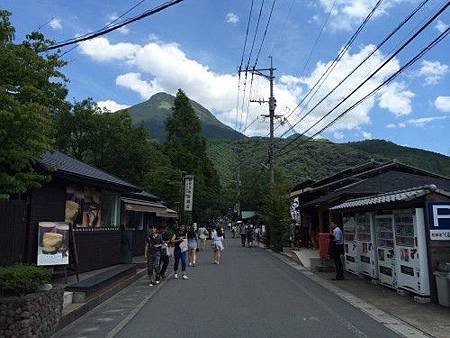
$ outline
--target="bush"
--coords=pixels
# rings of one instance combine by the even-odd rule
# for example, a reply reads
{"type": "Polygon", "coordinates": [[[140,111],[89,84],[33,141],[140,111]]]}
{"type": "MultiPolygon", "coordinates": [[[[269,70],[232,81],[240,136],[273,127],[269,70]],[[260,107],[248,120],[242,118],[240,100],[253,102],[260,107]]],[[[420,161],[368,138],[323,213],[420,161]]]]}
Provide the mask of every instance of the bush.
{"type": "Polygon", "coordinates": [[[44,284],[49,283],[52,273],[51,269],[30,265],[26,265],[18,264],[12,266],[0,267],[0,296],[22,295],[37,292],[44,284]]]}

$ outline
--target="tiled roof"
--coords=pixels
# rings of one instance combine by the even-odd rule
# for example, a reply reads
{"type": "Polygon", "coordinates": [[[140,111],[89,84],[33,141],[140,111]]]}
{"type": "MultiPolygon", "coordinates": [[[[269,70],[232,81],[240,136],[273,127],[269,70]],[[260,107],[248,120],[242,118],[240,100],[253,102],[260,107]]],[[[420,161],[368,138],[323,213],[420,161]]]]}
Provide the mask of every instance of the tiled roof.
{"type": "Polygon", "coordinates": [[[343,203],[331,208],[331,210],[335,210],[350,209],[376,205],[393,203],[398,202],[406,202],[411,201],[418,198],[426,195],[432,192],[436,192],[443,195],[450,197],[450,192],[443,190],[439,189],[434,185],[424,185],[426,186],[421,186],[403,190],[394,191],[378,195],[359,198],[349,200],[343,203]]]}
{"type": "Polygon", "coordinates": [[[60,152],[45,152],[39,161],[40,164],[49,169],[53,169],[62,174],[66,174],[97,181],[132,191],[140,191],[141,189],[119,178],[107,173],[104,171],[94,167],[60,152]]]}

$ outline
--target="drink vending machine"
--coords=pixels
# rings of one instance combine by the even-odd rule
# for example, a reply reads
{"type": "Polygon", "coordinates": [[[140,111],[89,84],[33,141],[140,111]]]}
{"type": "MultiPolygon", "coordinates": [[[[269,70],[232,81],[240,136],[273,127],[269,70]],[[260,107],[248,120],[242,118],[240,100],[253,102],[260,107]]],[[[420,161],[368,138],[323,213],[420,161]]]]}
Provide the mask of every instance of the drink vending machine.
{"type": "Polygon", "coordinates": [[[356,236],[357,250],[359,254],[359,262],[360,260],[359,272],[362,274],[372,278],[377,278],[378,274],[377,272],[375,243],[374,236],[375,238],[373,219],[372,215],[368,213],[357,214],[356,221],[356,236]]]}
{"type": "Polygon", "coordinates": [[[426,239],[424,220],[424,211],[420,208],[410,209],[394,211],[395,245],[396,266],[397,278],[398,283],[397,287],[407,290],[422,296],[430,296],[430,289],[428,275],[428,269],[426,239]]]}
{"type": "Polygon", "coordinates": [[[345,270],[354,274],[358,274],[359,270],[359,264],[357,248],[355,234],[356,236],[356,222],[355,215],[351,214],[345,215],[344,213],[343,217],[344,239],[345,270]]]}
{"type": "Polygon", "coordinates": [[[396,287],[397,283],[395,264],[394,238],[393,223],[393,214],[387,214],[383,215],[375,215],[375,225],[377,244],[378,273],[379,279],[379,283],[389,287],[396,287]]]}

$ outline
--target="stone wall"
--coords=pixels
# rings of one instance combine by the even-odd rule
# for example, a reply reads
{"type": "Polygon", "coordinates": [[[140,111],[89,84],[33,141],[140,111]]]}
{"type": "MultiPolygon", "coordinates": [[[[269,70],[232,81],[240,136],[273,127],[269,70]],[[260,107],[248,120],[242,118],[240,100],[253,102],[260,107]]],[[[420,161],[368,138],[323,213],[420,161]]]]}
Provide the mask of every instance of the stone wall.
{"type": "Polygon", "coordinates": [[[56,329],[62,314],[63,296],[63,288],[54,288],[49,291],[45,291],[27,295],[20,297],[0,297],[0,337],[49,337],[56,329]]]}

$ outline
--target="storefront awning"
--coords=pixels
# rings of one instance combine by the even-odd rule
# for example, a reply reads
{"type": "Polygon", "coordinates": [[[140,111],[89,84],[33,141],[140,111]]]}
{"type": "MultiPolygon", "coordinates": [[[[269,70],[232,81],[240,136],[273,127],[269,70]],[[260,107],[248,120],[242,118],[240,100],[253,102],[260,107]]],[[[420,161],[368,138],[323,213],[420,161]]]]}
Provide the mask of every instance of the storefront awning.
{"type": "Polygon", "coordinates": [[[167,208],[166,209],[166,210],[162,212],[158,212],[157,215],[158,217],[167,218],[176,218],[178,217],[177,212],[171,209],[167,208]]]}
{"type": "Polygon", "coordinates": [[[130,211],[147,212],[152,213],[156,213],[165,212],[167,208],[163,204],[156,202],[152,202],[146,201],[127,198],[121,198],[122,202],[124,202],[125,210],[130,211]]]}

